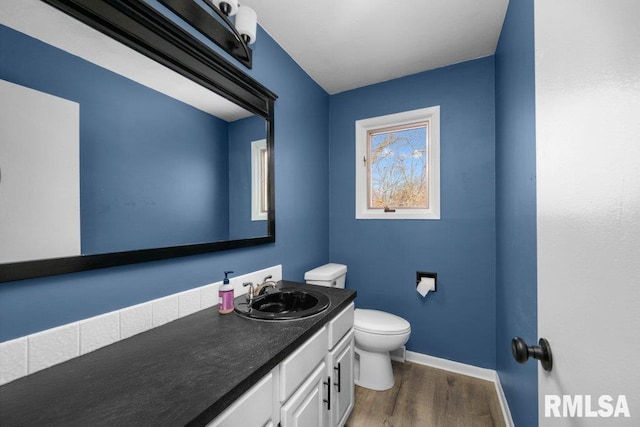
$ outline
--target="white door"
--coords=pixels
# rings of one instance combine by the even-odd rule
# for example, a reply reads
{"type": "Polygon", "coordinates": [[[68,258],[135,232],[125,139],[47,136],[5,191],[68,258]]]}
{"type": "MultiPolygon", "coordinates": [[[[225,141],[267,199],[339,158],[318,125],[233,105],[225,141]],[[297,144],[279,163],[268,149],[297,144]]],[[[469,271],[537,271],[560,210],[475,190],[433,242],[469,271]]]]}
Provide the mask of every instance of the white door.
{"type": "Polygon", "coordinates": [[[539,368],[539,422],[541,426],[572,425],[639,426],[640,420],[640,0],[536,0],[535,6],[538,265],[538,334],[550,342],[554,359],[553,371],[546,372],[539,368]]]}
{"type": "Polygon", "coordinates": [[[0,79],[0,242],[0,264],[80,255],[81,249],[80,226],[79,116],[80,108],[78,103],[6,81],[0,79]]]}

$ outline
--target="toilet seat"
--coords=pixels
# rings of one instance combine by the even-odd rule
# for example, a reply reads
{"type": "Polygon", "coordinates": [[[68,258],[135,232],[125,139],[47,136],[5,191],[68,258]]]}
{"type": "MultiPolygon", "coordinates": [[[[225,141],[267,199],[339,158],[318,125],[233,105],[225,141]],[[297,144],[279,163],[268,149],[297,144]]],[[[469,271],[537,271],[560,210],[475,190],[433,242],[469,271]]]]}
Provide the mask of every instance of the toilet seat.
{"type": "Polygon", "coordinates": [[[396,335],[410,332],[411,328],[409,322],[402,318],[393,314],[381,311],[368,309],[356,309],[354,313],[354,329],[359,331],[381,335],[396,335]]]}

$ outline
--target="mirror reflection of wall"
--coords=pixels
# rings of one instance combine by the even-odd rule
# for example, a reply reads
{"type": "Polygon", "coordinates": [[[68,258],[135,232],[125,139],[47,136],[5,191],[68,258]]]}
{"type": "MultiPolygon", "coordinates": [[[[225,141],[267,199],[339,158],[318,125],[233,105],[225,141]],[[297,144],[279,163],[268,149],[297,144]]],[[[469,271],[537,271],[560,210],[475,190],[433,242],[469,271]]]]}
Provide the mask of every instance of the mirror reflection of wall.
{"type": "MultiPolygon", "coordinates": [[[[80,253],[84,255],[107,253],[267,236],[266,221],[251,222],[251,187],[243,184],[251,178],[250,142],[266,136],[266,120],[250,113],[187,79],[46,5],[30,2],[38,9],[29,22],[14,17],[0,16],[0,38],[1,42],[0,80],[78,106],[79,118],[75,125],[79,140],[77,151],[80,207],[79,218],[80,253]],[[39,20],[47,20],[46,31],[52,34],[41,34],[39,20]],[[142,66],[132,71],[130,64],[138,61],[142,66]],[[118,58],[112,67],[105,57],[118,58]],[[58,40],[60,32],[73,41],[58,40]],[[126,51],[127,58],[122,59],[120,51],[126,51]],[[45,16],[38,18],[38,10],[45,16]]],[[[31,224],[41,223],[34,234],[35,241],[22,246],[37,247],[37,242],[54,242],[54,226],[46,225],[43,214],[31,224]]],[[[59,244],[61,251],[45,254],[20,255],[18,259],[0,259],[0,263],[65,256],[78,255],[78,248],[68,251],[59,244]]],[[[56,152],[69,150],[45,135],[43,144],[60,147],[56,152]]],[[[3,169],[0,193],[11,179],[3,169]]],[[[22,181],[16,191],[28,195],[27,181],[22,181]]],[[[15,211],[16,206],[4,202],[0,206],[1,211],[15,211]]],[[[38,212],[50,212],[53,204],[39,206],[38,212]]],[[[60,188],[50,187],[49,193],[59,198],[60,188]]],[[[5,248],[13,245],[2,237],[0,244],[5,248]]],[[[19,140],[3,138],[2,144],[7,145],[19,140]]],[[[33,166],[36,157],[21,160],[33,166]]]]}

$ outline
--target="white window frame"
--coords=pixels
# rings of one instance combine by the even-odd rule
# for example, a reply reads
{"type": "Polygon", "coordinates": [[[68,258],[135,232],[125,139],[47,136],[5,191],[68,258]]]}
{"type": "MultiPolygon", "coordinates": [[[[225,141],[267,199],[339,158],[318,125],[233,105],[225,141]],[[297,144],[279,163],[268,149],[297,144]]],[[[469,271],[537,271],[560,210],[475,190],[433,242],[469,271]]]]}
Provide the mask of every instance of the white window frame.
{"type": "Polygon", "coordinates": [[[425,108],[355,121],[355,149],[356,155],[355,159],[356,173],[356,219],[427,219],[440,220],[440,106],[425,108]],[[393,212],[386,212],[382,209],[370,209],[367,202],[368,194],[367,181],[368,165],[365,161],[367,155],[368,139],[367,135],[370,130],[388,127],[407,125],[421,122],[428,122],[428,183],[429,209],[404,209],[398,208],[393,212]]]}
{"type": "Polygon", "coordinates": [[[268,196],[266,188],[266,182],[262,181],[268,179],[267,175],[263,169],[263,165],[261,153],[267,150],[267,143],[265,138],[261,140],[252,141],[251,146],[251,172],[252,176],[251,181],[251,221],[262,221],[268,219],[268,212],[261,211],[261,199],[264,199],[268,204],[268,196]]]}

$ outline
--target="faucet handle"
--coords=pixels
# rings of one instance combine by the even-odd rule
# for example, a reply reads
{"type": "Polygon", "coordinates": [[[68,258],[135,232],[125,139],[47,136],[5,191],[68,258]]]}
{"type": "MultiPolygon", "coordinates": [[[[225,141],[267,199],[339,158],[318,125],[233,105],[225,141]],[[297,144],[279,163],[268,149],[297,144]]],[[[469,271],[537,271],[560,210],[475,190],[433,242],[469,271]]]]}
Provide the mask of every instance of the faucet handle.
{"type": "Polygon", "coordinates": [[[248,299],[252,299],[255,295],[255,291],[254,284],[251,282],[246,282],[241,285],[244,287],[245,287],[249,286],[248,297],[248,299]]]}
{"type": "Polygon", "coordinates": [[[264,278],[262,282],[263,283],[265,283],[267,280],[272,279],[273,276],[271,275],[269,275],[265,277],[264,278]]]}

